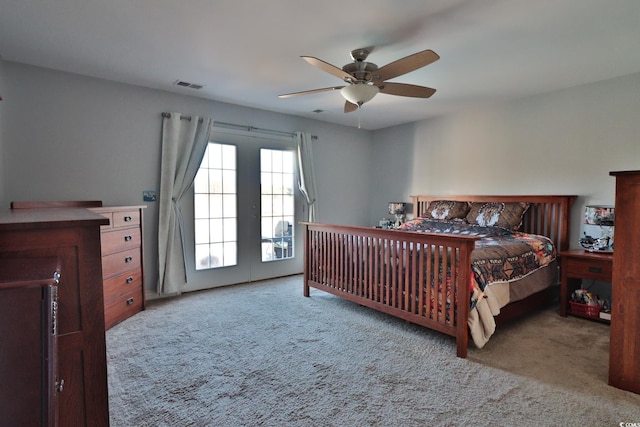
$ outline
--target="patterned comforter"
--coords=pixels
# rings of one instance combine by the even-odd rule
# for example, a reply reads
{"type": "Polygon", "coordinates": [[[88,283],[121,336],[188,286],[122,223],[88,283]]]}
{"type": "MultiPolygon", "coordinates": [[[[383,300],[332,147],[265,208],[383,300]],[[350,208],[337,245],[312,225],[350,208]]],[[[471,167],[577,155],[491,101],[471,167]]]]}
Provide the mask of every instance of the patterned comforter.
{"type": "Polygon", "coordinates": [[[489,284],[511,282],[524,277],[550,264],[556,257],[556,250],[551,240],[544,236],[509,231],[503,228],[472,225],[462,221],[444,222],[418,218],[407,222],[400,228],[404,231],[409,231],[476,236],[482,238],[476,242],[475,248],[471,255],[472,259],[471,296],[471,315],[469,323],[473,340],[478,347],[482,347],[495,330],[493,316],[498,314],[503,305],[491,300],[491,294],[488,290],[489,284]]]}

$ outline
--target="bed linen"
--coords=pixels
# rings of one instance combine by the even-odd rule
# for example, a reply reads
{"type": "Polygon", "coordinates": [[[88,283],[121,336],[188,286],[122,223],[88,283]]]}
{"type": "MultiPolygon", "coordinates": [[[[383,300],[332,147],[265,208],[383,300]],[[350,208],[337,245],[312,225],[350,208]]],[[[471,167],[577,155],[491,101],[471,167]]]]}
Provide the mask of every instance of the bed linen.
{"type": "Polygon", "coordinates": [[[473,225],[460,220],[448,221],[440,221],[423,218],[417,218],[402,225],[399,230],[426,233],[439,233],[480,237],[471,255],[471,288],[470,313],[468,321],[471,337],[478,348],[483,347],[495,331],[496,324],[494,317],[500,313],[500,309],[510,302],[522,299],[557,282],[556,248],[550,239],[544,236],[508,230],[502,227],[473,225]]]}

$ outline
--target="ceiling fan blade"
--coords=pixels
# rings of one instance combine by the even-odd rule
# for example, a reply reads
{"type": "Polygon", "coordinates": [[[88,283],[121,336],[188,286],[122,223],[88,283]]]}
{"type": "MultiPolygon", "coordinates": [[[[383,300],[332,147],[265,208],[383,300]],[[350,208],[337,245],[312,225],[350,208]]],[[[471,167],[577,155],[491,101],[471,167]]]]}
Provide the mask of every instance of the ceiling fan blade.
{"type": "Polygon", "coordinates": [[[441,57],[431,50],[425,50],[390,63],[376,70],[369,73],[366,80],[373,81],[384,81],[407,73],[428,65],[436,61],[441,57]]]}
{"type": "Polygon", "coordinates": [[[333,65],[314,57],[306,56],[300,56],[310,64],[319,68],[347,82],[355,82],[356,80],[353,76],[339,68],[333,65]]]}
{"type": "Polygon", "coordinates": [[[345,86],[336,86],[332,87],[323,88],[291,93],[279,95],[278,94],[278,98],[287,98],[295,96],[311,94],[337,90],[341,89],[345,86]]]}
{"type": "Polygon", "coordinates": [[[432,88],[422,86],[400,83],[384,82],[378,85],[380,92],[385,94],[409,97],[424,98],[428,98],[432,96],[437,90],[432,88]]]}
{"type": "Polygon", "coordinates": [[[348,101],[345,101],[344,110],[345,113],[347,113],[355,111],[359,108],[357,104],[354,104],[348,101]]]}

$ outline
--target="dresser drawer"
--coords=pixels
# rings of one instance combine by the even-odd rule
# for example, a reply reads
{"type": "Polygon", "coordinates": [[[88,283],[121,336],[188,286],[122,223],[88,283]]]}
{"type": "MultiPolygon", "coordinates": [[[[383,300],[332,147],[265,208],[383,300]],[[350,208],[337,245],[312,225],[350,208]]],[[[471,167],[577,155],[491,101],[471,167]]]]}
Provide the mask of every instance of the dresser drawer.
{"type": "Polygon", "coordinates": [[[110,301],[105,301],[105,325],[107,329],[119,322],[139,312],[143,309],[143,299],[140,290],[133,290],[130,292],[123,295],[119,298],[113,299],[110,301]]]}
{"type": "Polygon", "coordinates": [[[121,251],[141,247],[141,236],[139,228],[134,228],[132,229],[118,229],[102,233],[101,237],[102,245],[102,254],[103,256],[115,253],[121,251]]]}
{"type": "Polygon", "coordinates": [[[105,326],[108,329],[119,322],[139,312],[144,309],[144,299],[142,279],[142,270],[138,269],[126,273],[115,276],[104,281],[105,326]]]}
{"type": "Polygon", "coordinates": [[[137,292],[140,297],[142,294],[142,272],[140,268],[136,270],[131,271],[109,278],[104,281],[104,299],[106,303],[116,299],[122,299],[123,296],[132,292],[133,291],[137,292]]]}
{"type": "Polygon", "coordinates": [[[567,261],[567,270],[571,277],[598,280],[610,283],[612,275],[612,262],[600,262],[596,260],[580,258],[569,258],[567,261]]]}
{"type": "Polygon", "coordinates": [[[121,273],[141,268],[141,252],[140,248],[135,248],[133,249],[120,252],[109,255],[103,256],[102,261],[103,276],[105,279],[121,273]]]}
{"type": "Polygon", "coordinates": [[[113,214],[113,221],[112,219],[113,228],[125,227],[132,226],[140,224],[140,210],[136,209],[137,210],[125,211],[114,211],[113,214]]]}

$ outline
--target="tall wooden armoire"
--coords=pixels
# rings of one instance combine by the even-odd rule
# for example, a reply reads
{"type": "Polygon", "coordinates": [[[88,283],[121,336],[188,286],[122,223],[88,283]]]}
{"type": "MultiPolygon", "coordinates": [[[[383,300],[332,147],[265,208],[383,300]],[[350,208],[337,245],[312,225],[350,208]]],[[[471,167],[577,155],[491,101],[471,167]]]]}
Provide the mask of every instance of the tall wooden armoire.
{"type": "Polygon", "coordinates": [[[33,425],[87,427],[107,427],[109,423],[104,312],[102,281],[100,227],[109,223],[108,219],[82,208],[53,208],[49,209],[13,209],[0,212],[0,278],[2,319],[4,324],[0,331],[0,345],[4,346],[0,352],[0,376],[2,387],[28,399],[17,406],[6,396],[0,400],[0,425],[33,425]],[[50,303],[46,291],[23,285],[10,285],[6,282],[26,281],[52,277],[55,272],[59,273],[55,319],[49,319],[41,305],[50,303]],[[40,337],[53,340],[54,346],[40,344],[40,337]],[[23,421],[17,424],[8,418],[8,414],[23,421]],[[56,324],[51,337],[44,333],[56,324]],[[11,388],[11,383],[21,384],[19,389],[11,388]]]}
{"type": "Polygon", "coordinates": [[[614,245],[612,287],[612,313],[610,335],[609,379],[609,385],[640,394],[640,171],[610,172],[616,179],[614,245]]]}
{"type": "Polygon", "coordinates": [[[57,307],[57,283],[53,277],[49,279],[9,282],[0,281],[0,367],[0,415],[0,426],[32,426],[53,427],[57,426],[57,405],[55,389],[58,376],[55,358],[57,351],[56,315],[57,307]]]}

